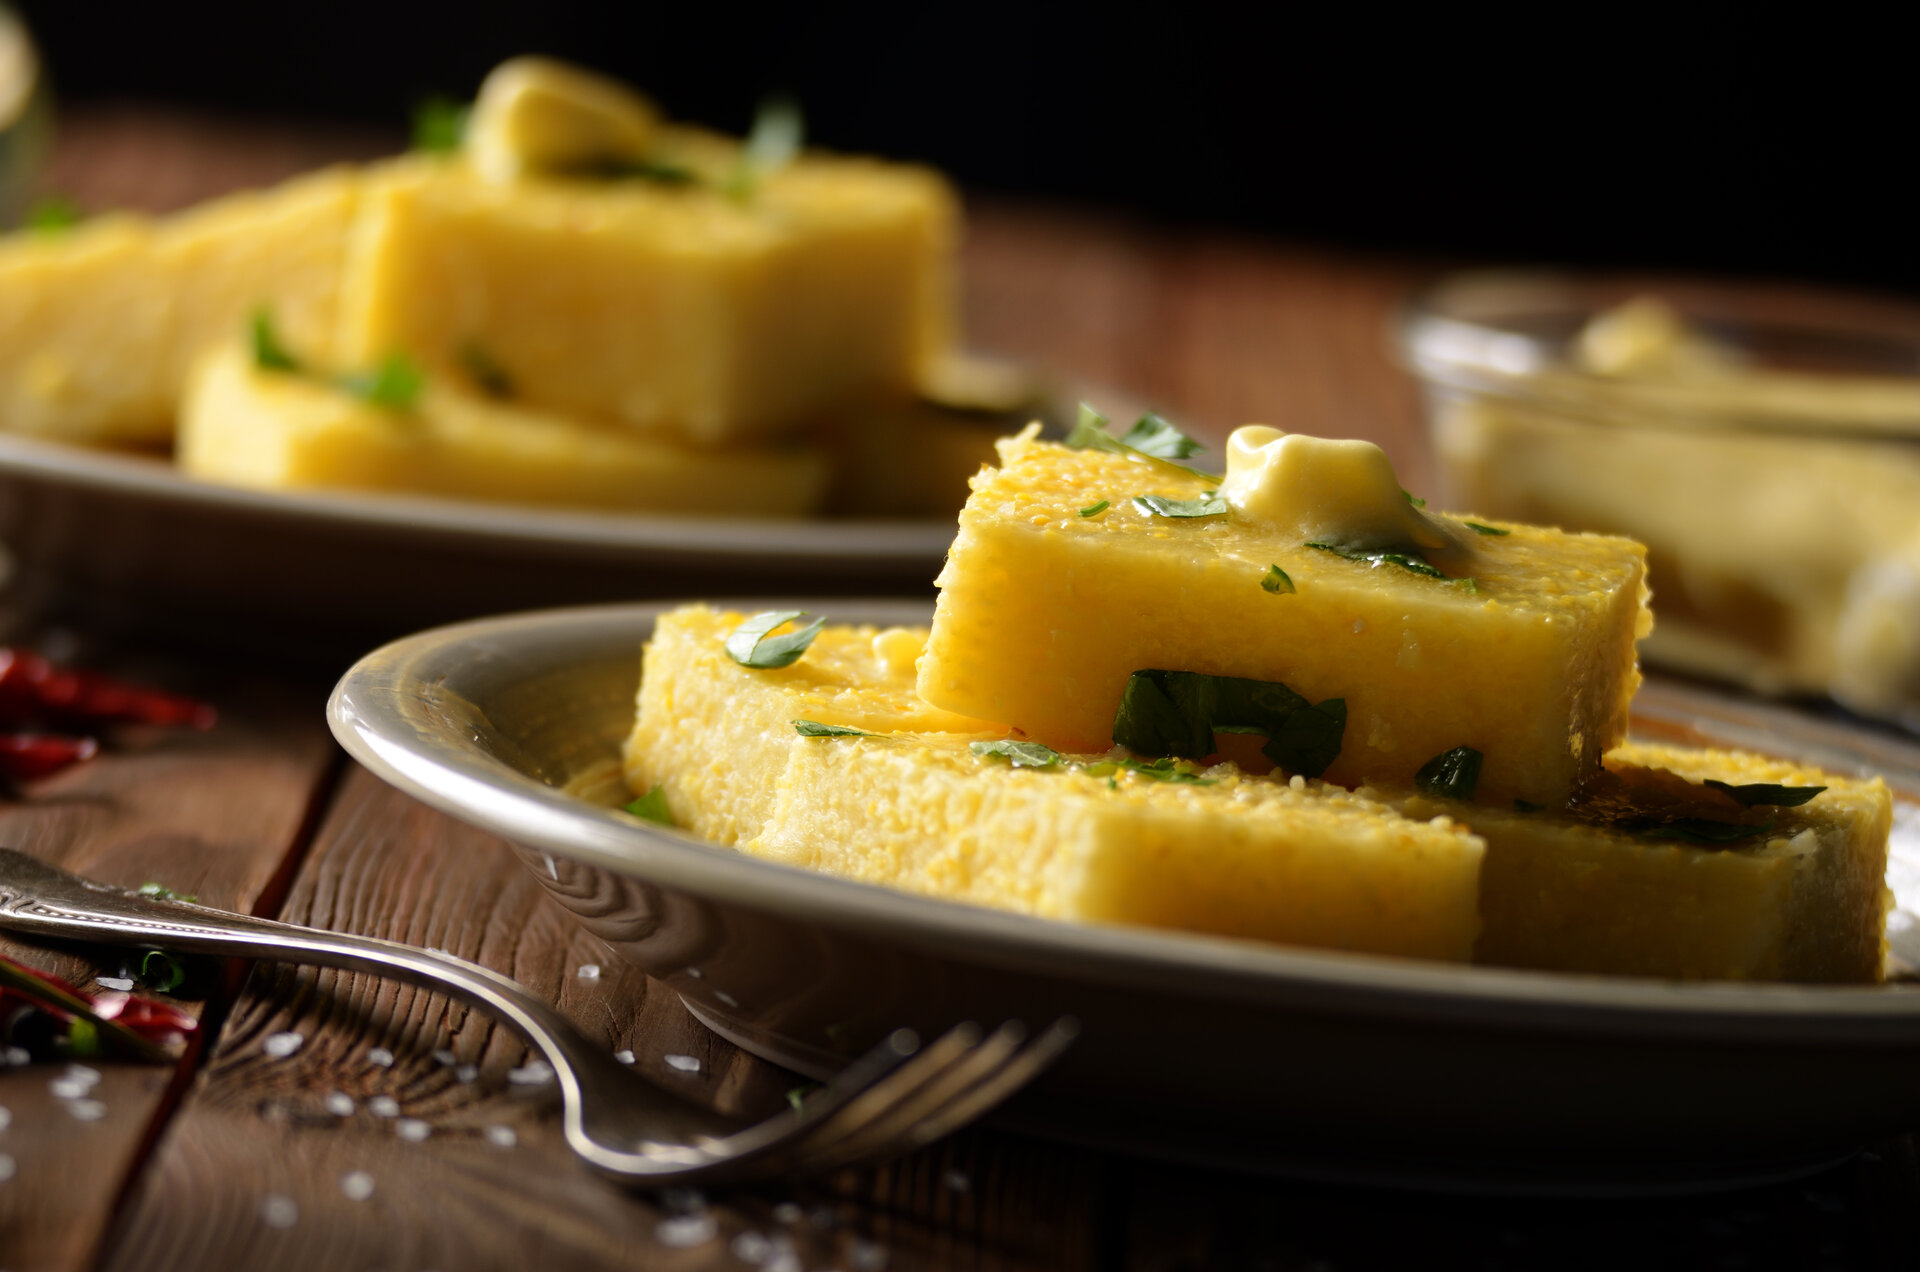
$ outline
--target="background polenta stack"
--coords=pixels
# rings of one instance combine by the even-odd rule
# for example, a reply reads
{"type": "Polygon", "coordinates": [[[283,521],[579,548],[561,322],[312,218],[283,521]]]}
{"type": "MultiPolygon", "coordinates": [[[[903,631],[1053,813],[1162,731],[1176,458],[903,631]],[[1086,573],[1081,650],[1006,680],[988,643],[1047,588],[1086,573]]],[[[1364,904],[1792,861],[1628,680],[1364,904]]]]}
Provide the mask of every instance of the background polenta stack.
{"type": "Polygon", "coordinates": [[[1119,438],[1089,411],[1064,446],[1025,434],[1002,443],[1002,465],[975,478],[931,630],[834,628],[791,611],[749,616],[690,607],[662,617],[644,656],[637,719],[625,757],[635,813],[786,864],[1046,917],[1154,926],[1336,949],[1540,969],[1698,979],[1874,982],[1882,975],[1890,798],[1885,785],[1750,756],[1628,742],[1627,705],[1638,680],[1634,642],[1648,630],[1643,549],[1630,541],[1431,514],[1401,488],[1379,448],[1248,427],[1233,434],[1224,480],[1185,466],[1197,447],[1156,416],[1119,438]]]}
{"type": "MultiPolygon", "coordinates": [[[[945,180],[927,168],[801,150],[797,112],[770,109],[744,142],[668,121],[629,87],[547,59],[519,58],[487,77],[457,149],[325,172],[160,219],[118,214],[0,241],[0,428],[76,443],[174,447],[183,469],[210,480],[267,488],[351,487],[658,511],[788,516],[819,510],[833,479],[827,441],[850,449],[877,430],[924,427],[943,440],[926,451],[965,473],[991,452],[981,428],[917,406],[925,386],[952,376],[958,200],[945,180]]],[[[958,499],[937,481],[904,487],[958,499]]]]}

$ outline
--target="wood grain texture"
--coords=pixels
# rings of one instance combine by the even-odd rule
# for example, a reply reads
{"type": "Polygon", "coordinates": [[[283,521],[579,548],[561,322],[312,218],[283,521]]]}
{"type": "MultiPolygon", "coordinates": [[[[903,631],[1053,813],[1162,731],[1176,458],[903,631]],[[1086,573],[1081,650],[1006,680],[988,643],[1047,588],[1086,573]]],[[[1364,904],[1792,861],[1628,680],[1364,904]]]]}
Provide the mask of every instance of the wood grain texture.
{"type": "MultiPolygon", "coordinates": [[[[236,681],[211,694],[223,716],[207,733],[141,727],[111,730],[101,756],[25,788],[17,800],[0,801],[0,842],[89,877],[130,887],[157,880],[220,907],[243,910],[277,902],[279,881],[337,754],[319,717],[319,693],[236,681]]],[[[192,1069],[197,1042],[175,1071],[162,1066],[99,1063],[101,1081],[90,1097],[106,1107],[105,1117],[83,1121],[49,1088],[64,1066],[45,1064],[0,1070],[0,1106],[9,1110],[12,1124],[0,1137],[13,1177],[0,1188],[0,1267],[59,1269],[88,1267],[126,1180],[169,1107],[168,1088],[192,1069]]],[[[0,952],[83,985],[126,969],[124,952],[48,949],[0,939],[0,952]]],[[[198,1014],[204,1003],[182,1003],[198,1014]]]]}
{"type": "MultiPolygon", "coordinates": [[[[887,1267],[1069,1268],[1087,1266],[1088,1174],[1022,1141],[966,1136],[879,1171],[850,1173],[799,1192],[778,1188],[732,1190],[701,1201],[634,1197],[591,1174],[563,1146],[553,1105],[507,1079],[527,1056],[519,1039],[444,998],[365,976],[261,967],[232,1013],[216,1053],[171,1123],[109,1246],[107,1269],[424,1267],[704,1267],[724,1263],[737,1240],[746,1251],[792,1248],[805,1266],[857,1267],[885,1256],[887,1267]],[[262,1050],[263,1038],[291,1031],[304,1040],[295,1054],[275,1060],[262,1050]],[[370,1175],[372,1194],[357,1201],[344,1182],[355,1171],[370,1175]],[[369,1063],[374,1047],[393,1052],[391,1068],[369,1063]],[[349,1112],[328,1109],[336,1092],[353,1101],[349,1112]],[[382,1117],[379,1096],[398,1107],[382,1117]]],[[[716,1106],[746,1113],[777,1110],[795,1079],[708,1034],[670,993],[621,963],[547,896],[504,844],[429,810],[354,768],[292,887],[285,918],[445,949],[502,971],[555,1002],[591,1039],[635,1053],[637,1068],[716,1106]],[[665,1056],[694,1056],[698,1073],[675,1070],[665,1056]]]]}

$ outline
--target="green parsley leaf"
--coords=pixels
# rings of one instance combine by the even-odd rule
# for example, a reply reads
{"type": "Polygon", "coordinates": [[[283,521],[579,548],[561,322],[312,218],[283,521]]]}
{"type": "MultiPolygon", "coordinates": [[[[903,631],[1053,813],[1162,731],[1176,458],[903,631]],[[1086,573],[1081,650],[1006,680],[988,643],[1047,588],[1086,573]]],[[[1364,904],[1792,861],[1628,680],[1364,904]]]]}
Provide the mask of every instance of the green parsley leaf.
{"type": "Polygon", "coordinates": [[[813,1092],[821,1088],[822,1084],[815,1082],[806,1082],[786,1090],[786,1099],[791,1108],[797,1111],[801,1109],[804,1102],[813,1092]]]}
{"type": "Polygon", "coordinates": [[[157,882],[148,882],[143,884],[136,890],[138,895],[155,899],[188,903],[197,903],[197,896],[179,892],[157,882]]]}
{"type": "Polygon", "coordinates": [[[1390,551],[1364,551],[1347,549],[1328,543],[1315,541],[1306,543],[1305,547],[1325,551],[1348,560],[1373,565],[1391,564],[1418,575],[1458,585],[1465,591],[1478,594],[1477,581],[1470,577],[1452,578],[1418,557],[1410,554],[1390,551]]]}
{"type": "Polygon", "coordinates": [[[250,319],[251,345],[255,364],[259,369],[296,373],[303,369],[299,361],[281,344],[269,310],[263,307],[255,310],[250,319]]]}
{"type": "Polygon", "coordinates": [[[625,805],[623,810],[634,816],[667,827],[677,826],[666,800],[663,785],[656,784],[649,791],[625,805]]]}
{"type": "Polygon", "coordinates": [[[1206,449],[1202,444],[1185,435],[1174,425],[1158,413],[1150,412],[1141,417],[1124,436],[1118,439],[1119,443],[1140,454],[1163,460],[1179,460],[1187,458],[1206,449]]]}
{"type": "Polygon", "coordinates": [[[461,367],[478,387],[488,396],[498,399],[513,397],[514,390],[511,378],[497,360],[476,340],[468,339],[459,346],[456,357],[461,367]]]}
{"type": "Polygon", "coordinates": [[[1215,492],[1209,492],[1200,498],[1189,500],[1179,500],[1157,495],[1144,495],[1135,497],[1132,501],[1134,505],[1151,514],[1171,518],[1202,518],[1223,515],[1229,511],[1229,504],[1215,492]]]}
{"type": "Polygon", "coordinates": [[[762,98],[743,146],[739,163],[722,187],[733,197],[743,199],[752,195],[762,180],[791,163],[800,154],[804,133],[804,120],[797,102],[784,94],[762,98]]]}
{"type": "Polygon", "coordinates": [[[1410,505],[1418,509],[1422,509],[1426,507],[1427,501],[1426,499],[1414,496],[1412,493],[1403,489],[1402,494],[1410,505]]]}
{"type": "Polygon", "coordinates": [[[809,720],[795,720],[791,722],[797,733],[805,737],[874,737],[878,735],[850,727],[825,724],[809,720]]]}
{"type": "Polygon", "coordinates": [[[138,975],[143,986],[152,991],[168,993],[178,988],[186,980],[186,971],[182,964],[164,951],[150,949],[142,957],[138,975]]]}
{"type": "Polygon", "coordinates": [[[1260,584],[1263,590],[1269,593],[1282,593],[1293,594],[1298,591],[1289,575],[1277,565],[1270,565],[1269,570],[1262,578],[1260,584]]]}
{"type": "Polygon", "coordinates": [[[1078,510],[1078,516],[1085,518],[1096,516],[1105,511],[1111,506],[1111,501],[1103,499],[1093,504],[1078,510]]]}
{"type": "Polygon", "coordinates": [[[1719,780],[1707,779],[1704,785],[1728,794],[1744,807],[1766,806],[1795,807],[1805,804],[1825,790],[1826,786],[1793,786],[1766,784],[1733,785],[1719,780]]]}
{"type": "Polygon", "coordinates": [[[1059,753],[1041,743],[1008,739],[996,741],[974,741],[969,744],[971,752],[976,756],[1005,758],[1016,768],[1024,767],[1043,768],[1059,764],[1063,761],[1059,753]]]}
{"type": "Polygon", "coordinates": [[[1216,751],[1215,733],[1256,734],[1270,739],[1262,752],[1277,764],[1308,777],[1319,777],[1339,754],[1346,718],[1344,699],[1330,699],[1313,706],[1284,684],[1243,678],[1151,669],[1134,672],[1124,690],[1113,728],[1114,742],[1144,755],[1197,759],[1216,751]]]}
{"type": "Polygon", "coordinates": [[[1471,521],[1462,523],[1481,536],[1504,536],[1512,534],[1510,530],[1498,528],[1471,521]]]}
{"type": "Polygon", "coordinates": [[[1772,820],[1757,826],[1698,819],[1683,819],[1675,821],[1655,824],[1637,823],[1622,823],[1622,829],[1630,830],[1650,839],[1679,841],[1702,846],[1727,845],[1746,841],[1770,832],[1775,824],[1772,820]]]}
{"type": "Polygon", "coordinates": [[[782,625],[807,616],[804,611],[767,611],[752,616],[741,623],[725,640],[723,648],[740,665],[754,669],[774,669],[789,666],[802,656],[822,630],[826,621],[824,616],[783,636],[769,637],[769,633],[782,625]]]}
{"type": "Polygon", "coordinates": [[[84,215],[79,205],[71,199],[56,195],[50,195],[39,200],[28,210],[22,222],[23,226],[37,234],[52,235],[59,234],[71,229],[82,222],[84,215]]]}
{"type": "Polygon", "coordinates": [[[1302,709],[1291,715],[1263,748],[1263,754],[1284,770],[1310,778],[1319,778],[1340,754],[1348,712],[1343,698],[1332,698],[1302,709]]]}
{"type": "MultiPolygon", "coordinates": [[[[1208,481],[1219,481],[1217,477],[1177,463],[1162,456],[1143,451],[1112,435],[1108,430],[1109,420],[1090,404],[1083,401],[1079,404],[1075,423],[1063,443],[1071,449],[1088,449],[1140,459],[1151,463],[1162,464],[1176,471],[1208,481]]],[[[1174,444],[1161,438],[1157,429],[1141,435],[1143,439],[1156,438],[1154,444],[1165,450],[1174,444]]],[[[1127,437],[1132,437],[1141,432],[1141,424],[1137,424],[1127,437]]]]}
{"type": "Polygon", "coordinates": [[[1077,766],[1092,776],[1109,776],[1109,787],[1117,786],[1114,776],[1121,772],[1134,773],[1147,780],[1178,784],[1209,785],[1218,784],[1212,779],[1203,778],[1180,762],[1169,756],[1151,762],[1132,759],[1113,759],[1077,766]]]}
{"type": "Polygon", "coordinates": [[[408,411],[416,406],[425,381],[422,372],[408,357],[392,353],[371,371],[344,374],[335,379],[336,386],[371,405],[393,411],[408,411]]]}
{"type": "Polygon", "coordinates": [[[61,1049],[64,1056],[76,1059],[98,1057],[104,1050],[99,1029],[93,1022],[85,1018],[76,1016],[68,1021],[65,1042],[61,1049]]]}
{"type": "Polygon", "coordinates": [[[420,152],[445,155],[457,152],[463,147],[472,109],[469,104],[444,95],[433,95],[421,100],[415,107],[412,116],[412,148],[420,152]]]}
{"type": "Polygon", "coordinates": [[[1483,754],[1472,747],[1460,746],[1436,756],[1422,765],[1415,775],[1415,784],[1422,792],[1435,797],[1464,800],[1470,800],[1474,795],[1484,759],[1483,754]]]}

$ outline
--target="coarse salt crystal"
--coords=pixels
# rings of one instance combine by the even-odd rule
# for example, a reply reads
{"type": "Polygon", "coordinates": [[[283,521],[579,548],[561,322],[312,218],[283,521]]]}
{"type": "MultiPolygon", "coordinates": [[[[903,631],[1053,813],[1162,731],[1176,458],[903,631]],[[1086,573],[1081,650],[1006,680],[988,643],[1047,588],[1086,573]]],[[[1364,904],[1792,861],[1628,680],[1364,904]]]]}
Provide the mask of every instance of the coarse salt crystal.
{"type": "Polygon", "coordinates": [[[416,1143],[425,1141],[431,1134],[431,1126],[421,1119],[404,1118],[396,1122],[395,1131],[402,1139],[416,1143]]]}
{"type": "Polygon", "coordinates": [[[636,1060],[635,1053],[630,1049],[622,1049],[614,1053],[617,1061],[624,1065],[632,1065],[636,1060]]]}
{"type": "Polygon", "coordinates": [[[343,1092],[335,1092],[329,1094],[325,1097],[324,1105],[328,1112],[340,1117],[350,1116],[355,1110],[355,1103],[352,1097],[343,1092]]]}
{"type": "Polygon", "coordinates": [[[739,1260],[754,1266],[764,1266],[774,1254],[773,1242],[764,1234],[752,1231],[744,1231],[737,1234],[730,1244],[731,1251],[739,1260]]]}
{"type": "Polygon", "coordinates": [[[25,1066],[31,1062],[32,1056],[25,1048],[17,1046],[8,1046],[0,1051],[0,1061],[11,1067],[25,1066]]]}
{"type": "Polygon", "coordinates": [[[888,1261],[889,1255],[887,1250],[877,1243],[863,1238],[856,1237],[850,1240],[847,1250],[848,1263],[853,1272],[882,1272],[888,1261]]]}
{"type": "Polygon", "coordinates": [[[544,1085],[551,1082],[554,1076],[553,1070],[544,1061],[532,1060],[525,1066],[509,1070],[507,1077],[510,1084],[522,1086],[535,1086],[544,1085]]]}
{"type": "Polygon", "coordinates": [[[971,1182],[966,1174],[958,1170],[948,1170],[944,1176],[944,1182],[949,1189],[956,1192],[966,1192],[970,1190],[971,1182]]]}
{"type": "Polygon", "coordinates": [[[398,1102],[393,1097],[386,1095],[376,1095],[368,1100],[366,1106],[369,1112],[378,1118],[390,1118],[398,1116],[400,1109],[398,1102]]]}
{"type": "Polygon", "coordinates": [[[0,1132],[4,1132],[11,1123],[12,1117],[10,1110],[3,1106],[0,1106],[0,1132]]]}
{"type": "Polygon", "coordinates": [[[673,1216],[659,1221],[654,1230],[655,1239],[662,1245],[672,1248],[687,1248],[703,1244],[713,1239],[717,1234],[717,1223],[710,1214],[700,1213],[673,1216]]]}
{"type": "Polygon", "coordinates": [[[70,1063],[65,1069],[65,1076],[75,1081],[83,1083],[90,1088],[102,1081],[102,1074],[98,1070],[86,1065],[77,1063],[70,1063]]]}
{"type": "Polygon", "coordinates": [[[352,1201],[363,1201],[371,1197],[375,1186],[374,1178],[369,1172],[358,1170],[346,1173],[341,1179],[340,1183],[342,1194],[352,1201]]]}
{"type": "Polygon", "coordinates": [[[714,997],[726,1006],[738,1008],[739,1004],[737,1000],[725,991],[715,991],[714,997]]]}
{"type": "Polygon", "coordinates": [[[582,980],[596,980],[600,978],[602,968],[597,964],[584,964],[577,970],[577,977],[582,980]]]}
{"type": "Polygon", "coordinates": [[[267,1226],[278,1229],[292,1228],[298,1221],[299,1211],[296,1203],[292,1198],[279,1194],[269,1194],[262,1199],[260,1210],[262,1220],[267,1226]]]}
{"type": "Polygon", "coordinates": [[[433,1050],[431,1054],[433,1059],[443,1067],[454,1067],[458,1062],[458,1056],[450,1049],[441,1048],[433,1050]]]}
{"type": "Polygon", "coordinates": [[[775,1219],[783,1223],[790,1224],[798,1224],[804,1216],[804,1211],[799,1204],[792,1202],[783,1202],[775,1206],[773,1212],[775,1219]]]}
{"type": "Polygon", "coordinates": [[[105,1103],[92,1099],[73,1099],[66,1104],[67,1111],[78,1121],[96,1121],[102,1119],[108,1111],[105,1103]]]}
{"type": "Polygon", "coordinates": [[[369,1050],[367,1057],[368,1063],[378,1067],[391,1067],[395,1062],[395,1057],[392,1051],[383,1047],[377,1047],[369,1050]]]}
{"type": "Polygon", "coordinates": [[[293,1031],[286,1031],[268,1035],[262,1040],[261,1049],[265,1054],[273,1058],[286,1058],[296,1053],[304,1043],[304,1035],[293,1031]]]}
{"type": "Polygon", "coordinates": [[[678,1054],[668,1054],[663,1057],[666,1064],[673,1069],[683,1072],[692,1073],[699,1072],[701,1068],[701,1063],[699,1059],[690,1055],[678,1054]]]}
{"type": "Polygon", "coordinates": [[[95,1084],[79,1081],[70,1077],[61,1077],[50,1080],[48,1089],[57,1099],[68,1100],[79,1099],[88,1095],[95,1084]]]}
{"type": "Polygon", "coordinates": [[[485,1133],[487,1140],[495,1146],[503,1148],[513,1148],[517,1143],[517,1135],[512,1127],[501,1124],[487,1126],[485,1133]]]}
{"type": "Polygon", "coordinates": [[[477,1065],[465,1064],[456,1067],[455,1074],[457,1081],[464,1083],[471,1083],[476,1081],[480,1073],[477,1065]]]}
{"type": "Polygon", "coordinates": [[[100,985],[110,990],[125,992],[131,991],[134,987],[135,981],[130,977],[118,977],[98,976],[95,981],[100,985]]]}
{"type": "Polygon", "coordinates": [[[15,1159],[6,1153],[0,1153],[0,1184],[13,1178],[17,1169],[15,1159]]]}
{"type": "Polygon", "coordinates": [[[690,967],[684,969],[685,975],[694,979],[701,979],[704,973],[697,967],[690,967]]]}

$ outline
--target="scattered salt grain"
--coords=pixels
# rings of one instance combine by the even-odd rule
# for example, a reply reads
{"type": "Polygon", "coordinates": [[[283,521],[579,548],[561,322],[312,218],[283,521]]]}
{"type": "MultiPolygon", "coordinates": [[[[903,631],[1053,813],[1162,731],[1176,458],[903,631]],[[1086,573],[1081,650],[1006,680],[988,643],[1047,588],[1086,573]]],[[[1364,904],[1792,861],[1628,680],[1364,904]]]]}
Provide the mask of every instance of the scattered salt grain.
{"type": "Polygon", "coordinates": [[[102,1075],[98,1070],[86,1065],[77,1063],[69,1063],[65,1070],[65,1076],[73,1080],[84,1084],[90,1089],[102,1080],[102,1075]]]}
{"type": "Polygon", "coordinates": [[[551,1067],[541,1060],[531,1060],[527,1065],[507,1071],[507,1079],[510,1084],[520,1086],[538,1086],[550,1083],[555,1076],[551,1067]]]}
{"type": "Polygon", "coordinates": [[[624,1065],[632,1065],[636,1060],[635,1053],[629,1049],[623,1049],[615,1052],[615,1057],[618,1062],[624,1065]]]}
{"type": "Polygon", "coordinates": [[[479,1072],[478,1066],[467,1064],[456,1067],[455,1072],[456,1080],[463,1083],[472,1083],[478,1080],[479,1072]]]}
{"type": "Polygon", "coordinates": [[[395,1131],[402,1139],[416,1143],[425,1141],[431,1134],[431,1126],[421,1119],[404,1118],[396,1122],[395,1131]]]}
{"type": "Polygon", "coordinates": [[[375,1182],[373,1177],[369,1172],[357,1170],[348,1173],[341,1178],[340,1185],[342,1193],[351,1201],[366,1201],[374,1192],[375,1182]]]}
{"type": "Polygon", "coordinates": [[[261,1049],[268,1056],[276,1059],[289,1057],[296,1053],[304,1043],[304,1035],[293,1031],[286,1031],[268,1035],[262,1040],[261,1049]]]}
{"type": "Polygon", "coordinates": [[[805,1215],[800,1205],[793,1202],[783,1202],[775,1206],[773,1214],[777,1221],[786,1224],[798,1224],[805,1215]]]}
{"type": "Polygon", "coordinates": [[[517,1143],[517,1135],[512,1127],[500,1123],[486,1127],[485,1136],[490,1143],[501,1148],[513,1148],[517,1143]]]}
{"type": "Polygon", "coordinates": [[[956,1192],[966,1192],[970,1190],[971,1184],[969,1177],[964,1173],[958,1170],[948,1170],[942,1178],[949,1189],[956,1192]]]}
{"type": "Polygon", "coordinates": [[[17,1169],[15,1159],[8,1154],[0,1153],[0,1184],[13,1178],[17,1169]]]}
{"type": "Polygon", "coordinates": [[[685,974],[690,978],[697,979],[701,979],[703,976],[702,970],[697,967],[689,967],[685,968],[685,974]]]}
{"type": "Polygon", "coordinates": [[[4,1132],[11,1123],[12,1117],[10,1110],[3,1106],[0,1106],[0,1132],[4,1132]]]}
{"type": "Polygon", "coordinates": [[[398,1102],[393,1097],[386,1095],[376,1095],[368,1100],[366,1106],[369,1112],[376,1117],[383,1118],[392,1118],[398,1116],[400,1109],[398,1102]]]}
{"type": "Polygon", "coordinates": [[[756,1267],[765,1265],[774,1255],[773,1241],[764,1234],[752,1231],[742,1231],[733,1238],[730,1248],[735,1257],[741,1261],[756,1267]]]}
{"type": "Polygon", "coordinates": [[[737,1008],[739,1005],[738,1001],[732,996],[724,991],[715,991],[715,998],[726,1006],[737,1008]]]}
{"type": "Polygon", "coordinates": [[[433,1059],[443,1067],[454,1067],[458,1062],[458,1057],[452,1050],[443,1048],[433,1050],[431,1054],[433,1059]]]}
{"type": "Polygon", "coordinates": [[[95,1099],[72,1099],[66,1105],[67,1110],[71,1116],[80,1121],[98,1121],[107,1114],[107,1105],[95,1099]]]}
{"type": "Polygon", "coordinates": [[[888,1251],[876,1242],[855,1236],[849,1243],[847,1250],[848,1263],[853,1272],[881,1272],[886,1267],[889,1257],[888,1251]]]}
{"type": "Polygon", "coordinates": [[[65,1076],[49,1080],[49,1090],[57,1099],[72,1100],[85,1097],[92,1091],[94,1084],[78,1080],[69,1076],[65,1076]]]}
{"type": "Polygon", "coordinates": [[[391,1050],[381,1047],[369,1049],[367,1056],[368,1063],[377,1067],[385,1068],[392,1067],[395,1062],[395,1056],[391,1050]]]}
{"type": "Polygon", "coordinates": [[[95,978],[98,984],[106,989],[123,992],[130,992],[134,987],[135,981],[130,977],[116,977],[100,976],[95,978]]]}
{"type": "Polygon", "coordinates": [[[602,968],[597,964],[584,964],[577,970],[577,977],[582,980],[596,980],[600,978],[602,968]]]}
{"type": "Polygon", "coordinates": [[[25,1066],[31,1062],[31,1054],[25,1048],[17,1046],[8,1046],[0,1051],[0,1061],[10,1067],[25,1066]]]}
{"type": "Polygon", "coordinates": [[[717,1234],[717,1223],[710,1214],[700,1213],[673,1216],[662,1220],[654,1228],[654,1237],[659,1244],[672,1248],[688,1248],[704,1244],[714,1239],[717,1234]]]}
{"type": "Polygon", "coordinates": [[[699,1059],[690,1055],[678,1054],[668,1054],[663,1057],[667,1065],[676,1070],[688,1073],[698,1073],[702,1067],[699,1059]]]}
{"type": "Polygon", "coordinates": [[[267,1226],[278,1229],[287,1229],[292,1227],[298,1222],[299,1212],[296,1202],[290,1197],[280,1194],[269,1194],[262,1199],[260,1210],[261,1219],[267,1226]]]}
{"type": "Polygon", "coordinates": [[[352,1097],[343,1092],[336,1091],[329,1094],[325,1097],[324,1106],[329,1113],[339,1117],[347,1117],[352,1115],[356,1106],[352,1097]]]}

